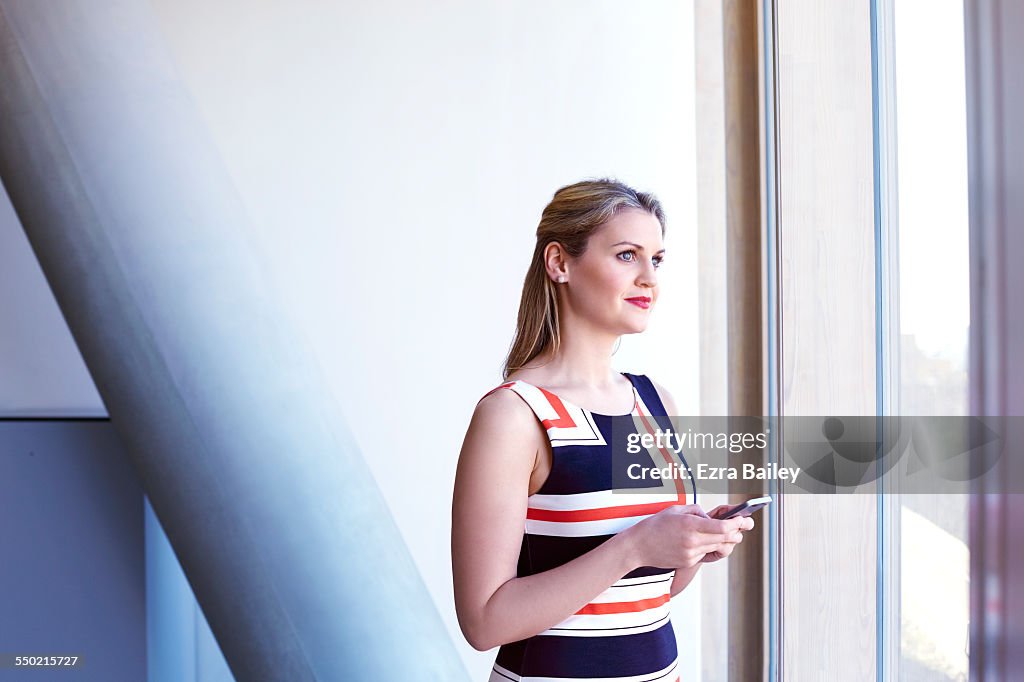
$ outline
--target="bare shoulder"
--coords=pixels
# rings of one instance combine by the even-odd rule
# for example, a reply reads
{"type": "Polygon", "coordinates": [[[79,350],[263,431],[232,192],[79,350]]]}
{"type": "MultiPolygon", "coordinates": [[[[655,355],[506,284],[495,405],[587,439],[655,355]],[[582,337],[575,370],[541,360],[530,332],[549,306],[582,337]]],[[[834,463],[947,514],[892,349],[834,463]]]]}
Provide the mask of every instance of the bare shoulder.
{"type": "Polygon", "coordinates": [[[478,402],[465,436],[457,463],[453,500],[454,525],[460,532],[479,524],[487,525],[492,533],[499,526],[511,535],[516,527],[521,535],[533,473],[537,467],[539,453],[543,444],[541,427],[528,404],[511,390],[501,389],[488,394],[478,402]]]}
{"type": "Polygon", "coordinates": [[[466,436],[466,444],[487,444],[482,450],[493,452],[501,451],[522,453],[532,466],[535,461],[538,448],[543,446],[544,441],[542,429],[531,408],[520,396],[510,389],[498,389],[484,396],[476,405],[466,436]]]}
{"type": "Polygon", "coordinates": [[[653,379],[648,377],[655,388],[666,410],[667,415],[674,416],[679,414],[674,398],[669,390],[664,386],[653,379]]]}
{"type": "Polygon", "coordinates": [[[485,396],[477,403],[472,420],[471,426],[485,427],[508,431],[518,431],[522,433],[527,430],[534,430],[535,417],[531,408],[520,396],[510,389],[496,389],[485,396]]]}

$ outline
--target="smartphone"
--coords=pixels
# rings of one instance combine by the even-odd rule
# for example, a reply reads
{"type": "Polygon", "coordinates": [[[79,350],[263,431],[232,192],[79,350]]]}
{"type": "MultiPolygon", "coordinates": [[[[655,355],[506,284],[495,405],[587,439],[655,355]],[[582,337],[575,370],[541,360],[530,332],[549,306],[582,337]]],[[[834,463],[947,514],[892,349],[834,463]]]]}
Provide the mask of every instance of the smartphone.
{"type": "Polygon", "coordinates": [[[771,503],[773,499],[769,496],[762,497],[751,499],[727,509],[714,518],[718,520],[723,520],[739,516],[749,516],[771,503]]]}

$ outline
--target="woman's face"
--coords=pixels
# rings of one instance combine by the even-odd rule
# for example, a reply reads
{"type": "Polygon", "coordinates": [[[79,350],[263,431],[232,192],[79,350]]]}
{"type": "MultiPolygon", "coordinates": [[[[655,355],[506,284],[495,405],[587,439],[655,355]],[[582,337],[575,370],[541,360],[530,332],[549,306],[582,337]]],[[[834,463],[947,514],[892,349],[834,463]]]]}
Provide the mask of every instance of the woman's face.
{"type": "Polygon", "coordinates": [[[586,251],[578,258],[568,260],[566,290],[569,305],[573,312],[598,327],[616,335],[641,332],[645,330],[658,297],[657,268],[661,262],[664,253],[661,225],[656,217],[644,210],[631,208],[622,210],[590,236],[586,251]]]}

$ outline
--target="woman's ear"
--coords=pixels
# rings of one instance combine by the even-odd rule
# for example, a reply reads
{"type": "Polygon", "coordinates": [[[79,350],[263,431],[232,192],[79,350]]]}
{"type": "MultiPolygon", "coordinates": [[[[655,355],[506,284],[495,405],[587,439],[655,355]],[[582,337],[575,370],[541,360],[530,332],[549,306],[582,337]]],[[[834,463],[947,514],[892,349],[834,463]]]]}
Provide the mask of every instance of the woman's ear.
{"type": "Polygon", "coordinates": [[[568,270],[567,255],[561,244],[557,242],[551,242],[545,248],[543,256],[545,265],[546,272],[552,281],[562,283],[568,281],[568,270]]]}

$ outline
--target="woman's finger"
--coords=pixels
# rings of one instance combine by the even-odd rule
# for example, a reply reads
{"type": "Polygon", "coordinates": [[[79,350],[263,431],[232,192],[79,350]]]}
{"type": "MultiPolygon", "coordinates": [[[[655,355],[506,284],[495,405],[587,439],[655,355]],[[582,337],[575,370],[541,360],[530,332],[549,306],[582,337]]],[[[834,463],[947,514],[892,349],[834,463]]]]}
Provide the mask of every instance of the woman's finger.
{"type": "Polygon", "coordinates": [[[738,529],[739,525],[735,520],[720,520],[708,517],[700,520],[696,522],[696,530],[707,535],[718,536],[721,542],[721,537],[738,529]]]}
{"type": "Polygon", "coordinates": [[[696,504],[691,504],[689,505],[685,505],[680,508],[682,512],[698,516],[702,518],[709,518],[708,514],[706,513],[700,505],[696,504]]]}

